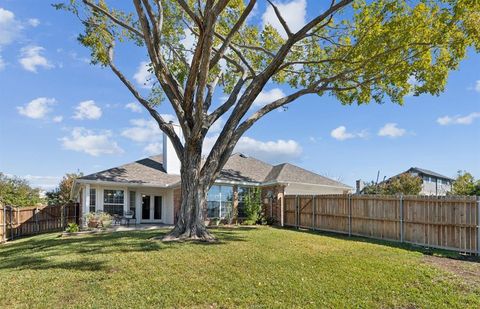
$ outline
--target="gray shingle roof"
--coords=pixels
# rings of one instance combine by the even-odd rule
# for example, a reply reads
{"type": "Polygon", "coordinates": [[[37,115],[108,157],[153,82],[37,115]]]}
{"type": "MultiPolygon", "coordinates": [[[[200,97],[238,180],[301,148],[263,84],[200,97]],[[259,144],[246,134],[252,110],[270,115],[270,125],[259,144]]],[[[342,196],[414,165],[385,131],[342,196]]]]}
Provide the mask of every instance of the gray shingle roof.
{"type": "Polygon", "coordinates": [[[345,187],[350,188],[349,186],[334,180],[309,171],[302,168],[288,163],[286,163],[275,166],[266,178],[264,182],[291,182],[300,183],[317,184],[340,187],[345,187]]]}
{"type": "Polygon", "coordinates": [[[120,166],[81,177],[80,179],[86,180],[101,181],[116,182],[128,184],[137,184],[157,186],[165,186],[174,184],[180,181],[180,176],[176,175],[167,174],[162,166],[163,159],[161,155],[157,155],[120,166]]]}
{"type": "Polygon", "coordinates": [[[454,181],[452,180],[455,180],[451,178],[438,173],[434,172],[430,170],[425,169],[416,167],[413,167],[408,170],[410,172],[415,171],[421,174],[423,174],[429,176],[433,176],[439,178],[450,180],[454,181]]]}
{"type": "MultiPolygon", "coordinates": [[[[291,182],[332,186],[345,187],[349,186],[314,173],[294,165],[286,163],[275,166],[251,157],[236,153],[231,156],[225,165],[219,176],[218,181],[226,181],[255,183],[276,182],[287,183],[291,182]]],[[[167,174],[164,169],[162,164],[163,160],[162,156],[158,155],[143,159],[117,167],[81,177],[82,180],[116,182],[127,184],[136,184],[156,186],[169,186],[180,182],[180,176],[167,174]]]]}
{"type": "Polygon", "coordinates": [[[242,154],[236,153],[231,156],[225,165],[223,169],[220,174],[219,180],[237,181],[248,182],[258,182],[256,183],[264,182],[266,177],[269,173],[272,170],[273,166],[267,163],[251,157],[246,156],[242,154]]]}

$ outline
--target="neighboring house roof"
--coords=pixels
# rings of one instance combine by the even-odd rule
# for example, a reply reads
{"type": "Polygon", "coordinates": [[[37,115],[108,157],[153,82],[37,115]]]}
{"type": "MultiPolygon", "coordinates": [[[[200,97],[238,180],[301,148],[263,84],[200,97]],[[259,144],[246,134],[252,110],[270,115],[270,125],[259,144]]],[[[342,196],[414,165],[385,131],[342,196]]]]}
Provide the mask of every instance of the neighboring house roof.
{"type": "MultiPolygon", "coordinates": [[[[254,184],[270,183],[298,183],[350,188],[346,185],[291,164],[286,163],[274,166],[260,160],[238,153],[231,156],[225,165],[217,181],[222,182],[251,183],[254,184]]],[[[158,155],[92,174],[79,178],[80,182],[84,181],[93,182],[113,182],[138,185],[166,187],[177,184],[180,180],[180,175],[175,175],[167,174],[164,169],[162,164],[163,160],[162,156],[158,155]]]]}
{"type": "Polygon", "coordinates": [[[350,188],[350,186],[344,184],[329,178],[325,177],[302,168],[288,163],[284,163],[274,167],[266,178],[264,182],[295,183],[299,183],[316,184],[329,186],[350,188]]]}
{"type": "Polygon", "coordinates": [[[454,179],[451,178],[429,170],[416,167],[412,167],[406,172],[415,172],[428,176],[433,176],[433,177],[445,179],[453,181],[454,179]]]}

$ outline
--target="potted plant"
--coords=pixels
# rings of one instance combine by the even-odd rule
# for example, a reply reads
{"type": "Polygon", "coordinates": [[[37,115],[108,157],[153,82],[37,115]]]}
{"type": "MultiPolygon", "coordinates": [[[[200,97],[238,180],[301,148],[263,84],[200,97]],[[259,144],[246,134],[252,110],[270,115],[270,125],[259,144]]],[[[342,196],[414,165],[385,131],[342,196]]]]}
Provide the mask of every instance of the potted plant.
{"type": "Polygon", "coordinates": [[[97,217],[95,213],[87,213],[85,216],[85,222],[86,222],[88,227],[91,228],[98,228],[100,222],[99,222],[97,217]]]}
{"type": "Polygon", "coordinates": [[[109,228],[112,224],[112,217],[110,214],[103,212],[98,214],[99,221],[100,221],[103,228],[109,228]]]}

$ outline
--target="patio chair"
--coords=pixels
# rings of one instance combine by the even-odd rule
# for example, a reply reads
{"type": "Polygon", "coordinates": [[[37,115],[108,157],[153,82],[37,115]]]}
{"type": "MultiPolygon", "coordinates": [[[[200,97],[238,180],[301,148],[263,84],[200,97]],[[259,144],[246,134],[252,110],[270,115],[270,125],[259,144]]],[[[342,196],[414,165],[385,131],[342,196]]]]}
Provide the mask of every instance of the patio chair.
{"type": "Polygon", "coordinates": [[[134,218],[134,211],[132,210],[130,210],[125,212],[123,218],[127,225],[128,227],[130,223],[130,220],[134,220],[135,223],[136,226],[136,219],[135,221],[134,218]]]}

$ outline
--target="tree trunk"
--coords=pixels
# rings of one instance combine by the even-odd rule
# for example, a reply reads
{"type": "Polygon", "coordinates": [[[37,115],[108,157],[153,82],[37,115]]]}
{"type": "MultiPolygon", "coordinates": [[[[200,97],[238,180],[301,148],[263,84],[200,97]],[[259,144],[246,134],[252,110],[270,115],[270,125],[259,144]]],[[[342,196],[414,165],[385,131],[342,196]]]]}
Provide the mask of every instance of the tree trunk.
{"type": "MultiPolygon", "coordinates": [[[[214,241],[215,238],[207,229],[204,222],[204,211],[206,208],[206,198],[209,187],[208,183],[203,182],[200,178],[201,162],[201,147],[191,147],[187,146],[183,157],[181,171],[181,206],[176,225],[163,239],[164,241],[189,240],[214,241]]],[[[202,144],[203,140],[199,143],[195,143],[197,146],[202,144]]]]}

